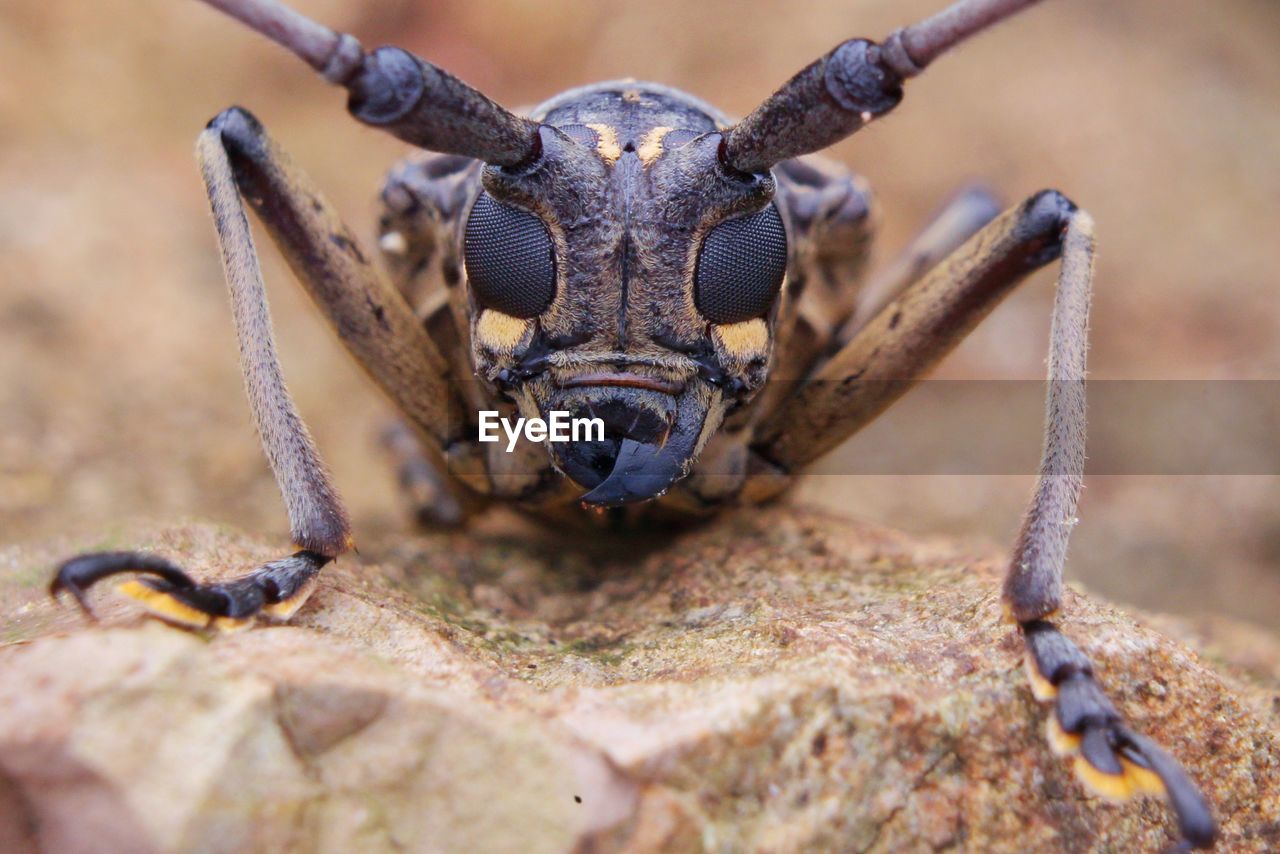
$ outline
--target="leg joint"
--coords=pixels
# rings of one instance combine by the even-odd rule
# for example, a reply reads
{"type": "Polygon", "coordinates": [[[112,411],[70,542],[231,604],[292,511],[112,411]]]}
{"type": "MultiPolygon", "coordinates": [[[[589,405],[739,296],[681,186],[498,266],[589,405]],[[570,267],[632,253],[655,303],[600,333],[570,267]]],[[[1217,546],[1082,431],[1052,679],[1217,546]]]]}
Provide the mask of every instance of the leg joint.
{"type": "Polygon", "coordinates": [[[1035,269],[1053,262],[1061,255],[1066,229],[1079,208],[1069,199],[1056,189],[1045,189],[1031,196],[1023,203],[1017,225],[1018,237],[1032,248],[1027,257],[1028,269],[1035,269]]]}

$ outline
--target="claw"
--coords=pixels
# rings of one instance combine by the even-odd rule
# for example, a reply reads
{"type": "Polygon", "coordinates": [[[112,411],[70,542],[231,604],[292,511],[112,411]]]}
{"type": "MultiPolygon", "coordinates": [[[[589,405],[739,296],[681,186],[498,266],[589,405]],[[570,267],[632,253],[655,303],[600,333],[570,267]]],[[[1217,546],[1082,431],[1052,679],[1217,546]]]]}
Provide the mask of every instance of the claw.
{"type": "Polygon", "coordinates": [[[50,586],[50,594],[56,599],[62,591],[70,592],[89,619],[95,619],[85,593],[94,584],[112,575],[132,572],[155,577],[130,580],[118,585],[117,591],[138,601],[152,614],[171,623],[190,628],[214,628],[225,631],[234,631],[250,626],[257,615],[264,614],[277,619],[287,619],[304,603],[314,589],[317,572],[332,559],[315,552],[303,550],[283,559],[266,564],[239,579],[202,585],[165,558],[136,552],[108,552],[77,556],[61,565],[50,586]]]}
{"type": "Polygon", "coordinates": [[[157,576],[176,589],[188,589],[196,587],[196,582],[178,567],[164,558],[140,552],[102,552],[77,556],[62,563],[50,585],[50,595],[56,600],[62,591],[69,592],[89,619],[97,620],[85,595],[89,587],[106,577],[125,572],[135,572],[157,576]]]}
{"type": "Polygon", "coordinates": [[[1141,766],[1147,773],[1158,780],[1160,790],[1164,792],[1178,817],[1180,830],[1184,838],[1197,848],[1207,848],[1213,845],[1218,830],[1209,805],[1197,786],[1173,758],[1147,737],[1121,726],[1118,730],[1121,755],[1141,766]]]}
{"type": "Polygon", "coordinates": [[[1178,763],[1150,740],[1119,724],[1112,723],[1089,728],[1079,740],[1080,750],[1074,761],[1074,768],[1079,779],[1094,793],[1109,800],[1122,801],[1141,795],[1166,796],[1175,813],[1185,842],[1195,848],[1211,847],[1216,837],[1217,828],[1206,800],[1178,763]]]}
{"type": "Polygon", "coordinates": [[[1039,620],[1021,624],[1028,649],[1024,664],[1036,700],[1053,704],[1046,726],[1047,739],[1055,755],[1073,758],[1074,773],[1091,793],[1118,802],[1140,795],[1164,795],[1178,818],[1184,849],[1211,847],[1218,832],[1206,799],[1178,763],[1149,739],[1129,729],[1095,680],[1091,665],[1077,647],[1050,622],[1039,620]]]}

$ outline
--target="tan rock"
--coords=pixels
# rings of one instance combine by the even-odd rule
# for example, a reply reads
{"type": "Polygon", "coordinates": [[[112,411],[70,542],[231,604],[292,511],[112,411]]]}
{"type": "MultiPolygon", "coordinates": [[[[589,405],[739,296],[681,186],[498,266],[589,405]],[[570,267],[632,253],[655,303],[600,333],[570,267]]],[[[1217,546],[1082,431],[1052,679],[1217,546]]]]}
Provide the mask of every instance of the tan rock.
{"type": "MultiPolygon", "coordinates": [[[[564,545],[513,523],[476,534],[401,537],[377,556],[326,568],[318,592],[290,624],[207,638],[142,619],[123,599],[96,593],[102,621],[97,627],[42,594],[52,562],[86,543],[0,549],[0,851],[473,850],[919,850],[1158,850],[1173,841],[1173,820],[1158,800],[1111,805],[1086,794],[1043,742],[1044,714],[1025,686],[1018,635],[999,617],[999,557],[793,509],[741,514],[688,534],[564,545]]],[[[1280,845],[1280,705],[1273,636],[1210,624],[1167,628],[1210,639],[1213,662],[1116,609],[1071,592],[1062,625],[1096,663],[1102,683],[1134,724],[1166,745],[1204,788],[1223,826],[1223,850],[1273,850],[1280,845]]],[[[206,525],[131,532],[127,541],[178,556],[203,577],[227,576],[278,554],[273,545],[206,525]]]]}

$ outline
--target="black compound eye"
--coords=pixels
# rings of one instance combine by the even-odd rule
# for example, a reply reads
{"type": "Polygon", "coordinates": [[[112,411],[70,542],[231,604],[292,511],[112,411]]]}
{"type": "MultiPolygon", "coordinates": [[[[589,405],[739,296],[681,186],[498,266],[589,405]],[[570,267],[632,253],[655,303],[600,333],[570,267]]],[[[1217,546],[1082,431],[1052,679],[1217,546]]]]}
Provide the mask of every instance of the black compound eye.
{"type": "Polygon", "coordinates": [[[694,295],[698,311],[712,323],[731,324],[763,316],[769,311],[780,289],[787,267],[787,239],[781,218],[775,206],[771,204],[760,212],[723,221],[707,234],[699,253],[695,270],[694,295]]]}
{"type": "Polygon", "coordinates": [[[469,283],[480,305],[522,319],[532,318],[544,312],[554,299],[556,290],[556,268],[553,244],[549,232],[539,217],[526,210],[497,202],[488,193],[481,193],[471,211],[464,233],[464,256],[469,283]]]}

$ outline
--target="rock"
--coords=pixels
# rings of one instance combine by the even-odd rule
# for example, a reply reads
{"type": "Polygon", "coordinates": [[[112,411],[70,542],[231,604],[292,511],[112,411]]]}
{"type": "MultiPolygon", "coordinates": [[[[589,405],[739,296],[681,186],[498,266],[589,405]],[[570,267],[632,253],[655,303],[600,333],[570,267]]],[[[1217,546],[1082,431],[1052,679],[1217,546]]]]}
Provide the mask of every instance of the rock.
{"type": "MultiPolygon", "coordinates": [[[[0,851],[459,850],[892,850],[954,847],[970,850],[1158,850],[1173,841],[1174,823],[1161,801],[1112,805],[1086,794],[1043,739],[1045,714],[1025,685],[1018,635],[1000,619],[999,556],[941,541],[927,541],[794,508],[741,513],[683,535],[565,544],[511,520],[475,533],[388,537],[393,547],[325,569],[318,591],[289,624],[205,637],[145,619],[123,598],[94,592],[102,622],[90,625],[67,602],[55,607],[42,593],[55,559],[95,543],[55,543],[0,552],[0,851]]],[[[1212,662],[1139,620],[1072,590],[1061,624],[1095,662],[1103,684],[1134,725],[1167,746],[1204,788],[1223,826],[1222,850],[1273,850],[1280,845],[1280,678],[1257,661],[1276,661],[1272,635],[1192,628],[1216,648],[1212,662]],[[1249,647],[1233,665],[1232,642],[1249,647]]],[[[203,577],[229,576],[278,554],[279,546],[205,524],[130,532],[126,542],[178,556],[203,577]]]]}

